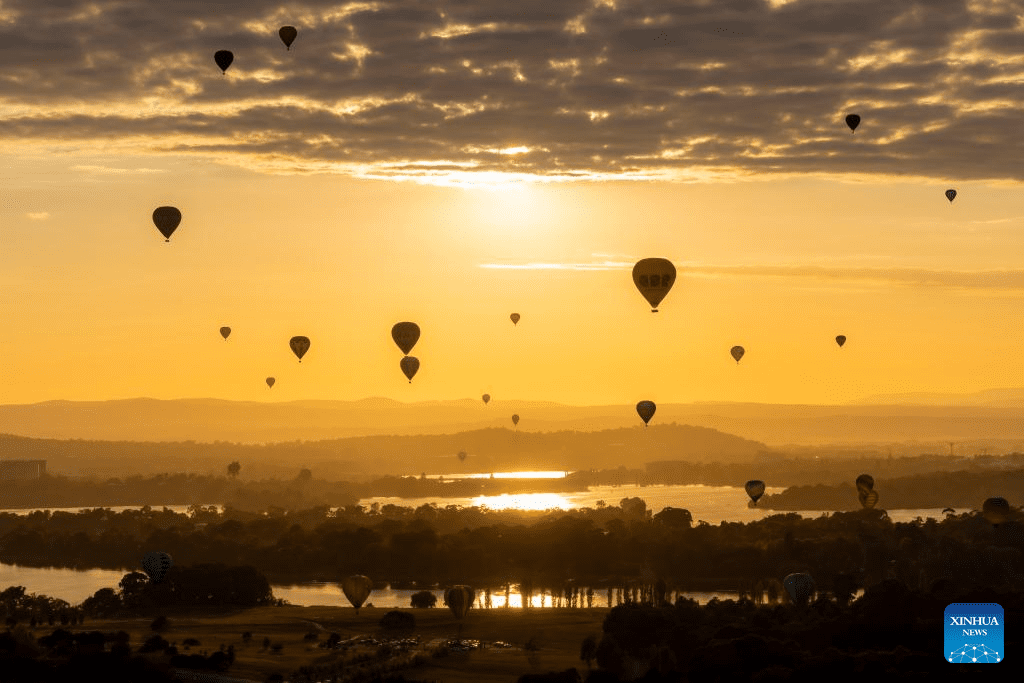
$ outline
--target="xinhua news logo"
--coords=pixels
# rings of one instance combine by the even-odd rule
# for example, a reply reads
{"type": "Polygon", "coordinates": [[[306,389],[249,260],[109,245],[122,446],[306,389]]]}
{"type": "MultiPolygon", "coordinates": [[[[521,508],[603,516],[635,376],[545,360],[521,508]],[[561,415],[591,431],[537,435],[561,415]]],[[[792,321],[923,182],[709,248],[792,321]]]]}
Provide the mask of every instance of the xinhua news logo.
{"type": "Polygon", "coordinates": [[[1000,605],[993,603],[954,603],[946,606],[944,620],[944,658],[951,663],[998,663],[1004,659],[1004,611],[1000,605]]]}

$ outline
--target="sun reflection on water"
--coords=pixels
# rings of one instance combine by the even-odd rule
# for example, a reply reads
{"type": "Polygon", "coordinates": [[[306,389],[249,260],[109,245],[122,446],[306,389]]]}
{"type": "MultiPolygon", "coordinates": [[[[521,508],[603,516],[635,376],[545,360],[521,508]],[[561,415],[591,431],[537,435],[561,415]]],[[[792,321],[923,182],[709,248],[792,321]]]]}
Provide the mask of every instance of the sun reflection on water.
{"type": "Polygon", "coordinates": [[[513,509],[526,510],[570,509],[574,506],[570,501],[561,495],[553,493],[536,493],[532,494],[503,494],[499,496],[479,496],[472,499],[472,505],[497,510],[513,509]]]}

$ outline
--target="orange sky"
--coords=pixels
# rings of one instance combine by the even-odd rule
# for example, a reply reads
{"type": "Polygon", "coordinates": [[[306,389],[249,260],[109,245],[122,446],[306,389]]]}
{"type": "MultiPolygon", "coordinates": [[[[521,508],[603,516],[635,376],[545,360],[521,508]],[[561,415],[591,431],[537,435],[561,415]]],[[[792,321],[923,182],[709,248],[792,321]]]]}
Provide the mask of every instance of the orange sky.
{"type": "Polygon", "coordinates": [[[505,16],[502,4],[452,5],[443,16],[407,14],[365,2],[339,14],[316,1],[303,11],[292,53],[277,43],[276,26],[293,16],[283,5],[228,3],[219,15],[164,16],[181,33],[94,12],[33,15],[18,3],[0,9],[0,34],[21,46],[1,56],[10,79],[0,87],[0,164],[0,284],[3,301],[1,404],[146,396],[274,400],[383,396],[410,401],[490,395],[583,404],[717,400],[837,404],[873,394],[918,391],[966,392],[1020,384],[1024,226],[1019,157],[1019,104],[997,84],[1020,68],[998,31],[967,33],[980,14],[958,28],[916,13],[904,16],[893,34],[889,3],[860,3],[854,17],[827,18],[794,3],[699,21],[667,13],[644,17],[632,3],[581,3],[505,16]],[[631,283],[630,265],[645,256],[671,259],[680,277],[655,316],[631,283]],[[404,319],[420,324],[419,375],[408,385],[389,329],[404,319]],[[943,100],[906,84],[932,67],[931,42],[940,27],[948,39],[943,100]],[[825,43],[801,44],[810,23],[840,22],[833,39],[861,52],[841,58],[825,43]],[[168,245],[156,231],[150,214],[159,205],[176,205],[185,217],[168,245]],[[779,69],[810,48],[835,61],[836,68],[779,69]],[[100,35],[101,25],[126,42],[81,46],[66,35],[100,35]],[[300,366],[286,344],[292,335],[309,335],[313,346],[300,366]],[[234,47],[237,60],[223,77],[212,63],[212,50],[234,47]],[[674,92],[668,84],[710,78],[702,89],[674,92]],[[865,117],[853,136],[841,120],[852,109],[865,117]],[[737,343],[747,350],[738,367],[728,353],[737,343]],[[404,76],[410,63],[420,64],[423,79],[404,76]],[[698,35],[693,53],[671,52],[698,35]],[[134,39],[145,54],[126,63],[134,39]],[[960,193],[951,205],[942,194],[950,186],[960,193]],[[837,72],[850,92],[835,95],[837,72]],[[217,333],[223,324],[234,329],[227,343],[217,333]]]}

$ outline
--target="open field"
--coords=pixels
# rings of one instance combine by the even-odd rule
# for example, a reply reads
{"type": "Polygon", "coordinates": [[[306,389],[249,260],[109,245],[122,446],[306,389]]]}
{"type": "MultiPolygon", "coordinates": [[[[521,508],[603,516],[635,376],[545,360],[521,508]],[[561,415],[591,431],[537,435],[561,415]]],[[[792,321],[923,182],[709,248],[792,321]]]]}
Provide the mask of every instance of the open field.
{"type": "MultiPolygon", "coordinates": [[[[337,661],[345,655],[318,647],[334,631],[344,640],[364,636],[392,639],[419,637],[419,644],[411,652],[424,652],[427,664],[401,672],[410,680],[439,681],[446,683],[506,683],[516,681],[521,674],[533,671],[561,670],[574,666],[586,668],[579,659],[580,643],[589,634],[599,635],[607,609],[513,609],[471,610],[462,623],[461,637],[489,644],[501,641],[513,645],[509,648],[488,647],[438,658],[430,656],[438,639],[459,638],[459,623],[446,608],[407,610],[416,616],[416,627],[412,634],[383,634],[378,623],[388,608],[362,608],[357,616],[352,608],[283,606],[233,611],[210,611],[202,615],[167,612],[169,626],[161,635],[184,653],[183,640],[191,637],[202,643],[189,651],[214,653],[222,645],[234,645],[237,659],[225,676],[262,682],[275,671],[285,676],[301,666],[337,661]],[[282,644],[279,654],[263,648],[263,639],[269,637],[271,644],[282,644]],[[531,654],[522,648],[531,638],[540,648],[531,654]],[[305,634],[314,631],[320,635],[316,642],[304,640],[305,634]],[[246,631],[253,633],[249,644],[243,643],[242,634],[246,631]]],[[[133,652],[154,633],[150,628],[152,617],[129,619],[95,619],[86,622],[84,629],[105,631],[128,631],[133,652]]],[[[376,653],[377,645],[357,645],[347,654],[376,653]]]]}

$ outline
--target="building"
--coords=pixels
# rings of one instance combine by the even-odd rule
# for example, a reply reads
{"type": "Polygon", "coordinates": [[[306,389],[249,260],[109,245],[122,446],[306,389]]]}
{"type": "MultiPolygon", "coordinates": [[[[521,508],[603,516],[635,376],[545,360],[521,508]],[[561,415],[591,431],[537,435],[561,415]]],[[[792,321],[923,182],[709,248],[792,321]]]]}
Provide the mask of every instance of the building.
{"type": "Polygon", "coordinates": [[[24,479],[33,479],[41,477],[46,471],[46,460],[0,460],[0,481],[6,481],[24,479]]]}

